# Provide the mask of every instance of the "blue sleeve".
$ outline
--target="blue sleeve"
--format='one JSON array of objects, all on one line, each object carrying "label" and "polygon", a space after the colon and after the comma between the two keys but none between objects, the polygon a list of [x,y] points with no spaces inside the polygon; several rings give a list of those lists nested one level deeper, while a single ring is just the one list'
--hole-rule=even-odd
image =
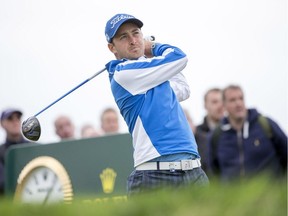
[{"label": "blue sleeve", "polygon": [[[174,50],[173,55],[174,53],[174,57],[175,61],[177,59],[185,57],[186,55],[182,50],[177,47],[169,45],[170,44],[165,44],[155,43],[155,47],[152,50],[153,55],[156,56],[162,56],[166,50],[170,48]],[[178,58],[177,57],[178,55]]]}]

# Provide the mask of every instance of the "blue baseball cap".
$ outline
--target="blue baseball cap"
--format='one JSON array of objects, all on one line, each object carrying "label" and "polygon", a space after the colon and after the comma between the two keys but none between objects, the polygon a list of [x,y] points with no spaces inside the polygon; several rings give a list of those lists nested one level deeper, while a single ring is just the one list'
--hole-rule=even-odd
[{"label": "blue baseball cap", "polygon": [[10,108],[5,110],[4,110],[1,115],[1,121],[5,119],[8,119],[12,114],[17,113],[21,116],[22,116],[22,112],[21,111],[17,109]]},{"label": "blue baseball cap", "polygon": [[115,35],[117,31],[123,23],[130,22],[136,24],[140,29],[143,25],[142,21],[141,21],[133,16],[128,14],[115,14],[111,19],[107,21],[105,29],[105,33],[106,39],[108,43],[111,43],[113,38]]}]

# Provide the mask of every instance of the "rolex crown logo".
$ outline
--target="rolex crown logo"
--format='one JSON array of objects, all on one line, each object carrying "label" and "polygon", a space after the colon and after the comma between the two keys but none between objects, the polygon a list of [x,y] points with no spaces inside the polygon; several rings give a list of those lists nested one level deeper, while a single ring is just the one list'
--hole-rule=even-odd
[{"label": "rolex crown logo", "polygon": [[104,193],[109,193],[113,192],[115,183],[116,176],[117,176],[116,172],[113,169],[109,168],[105,168],[107,169],[104,169],[100,175],[100,179],[101,179],[102,186]]}]

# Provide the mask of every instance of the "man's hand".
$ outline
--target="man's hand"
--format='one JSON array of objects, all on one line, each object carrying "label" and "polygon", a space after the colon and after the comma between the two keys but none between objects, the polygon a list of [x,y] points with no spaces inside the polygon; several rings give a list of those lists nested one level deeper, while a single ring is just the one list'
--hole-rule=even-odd
[{"label": "man's hand", "polygon": [[155,42],[155,37],[153,36],[146,36],[148,37],[144,37],[145,49],[144,53],[146,57],[150,58],[153,57],[152,48],[152,47],[155,43],[154,40]]}]

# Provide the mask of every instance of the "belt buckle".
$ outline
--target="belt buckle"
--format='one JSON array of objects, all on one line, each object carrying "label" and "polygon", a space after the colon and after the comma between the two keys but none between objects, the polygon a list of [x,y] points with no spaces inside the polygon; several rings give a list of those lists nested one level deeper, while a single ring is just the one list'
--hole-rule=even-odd
[{"label": "belt buckle", "polygon": [[174,162],[169,162],[169,168],[170,172],[175,172],[175,167]]},{"label": "belt buckle", "polygon": [[181,160],[181,169],[184,170],[192,170],[193,169],[193,165],[192,160]]}]

